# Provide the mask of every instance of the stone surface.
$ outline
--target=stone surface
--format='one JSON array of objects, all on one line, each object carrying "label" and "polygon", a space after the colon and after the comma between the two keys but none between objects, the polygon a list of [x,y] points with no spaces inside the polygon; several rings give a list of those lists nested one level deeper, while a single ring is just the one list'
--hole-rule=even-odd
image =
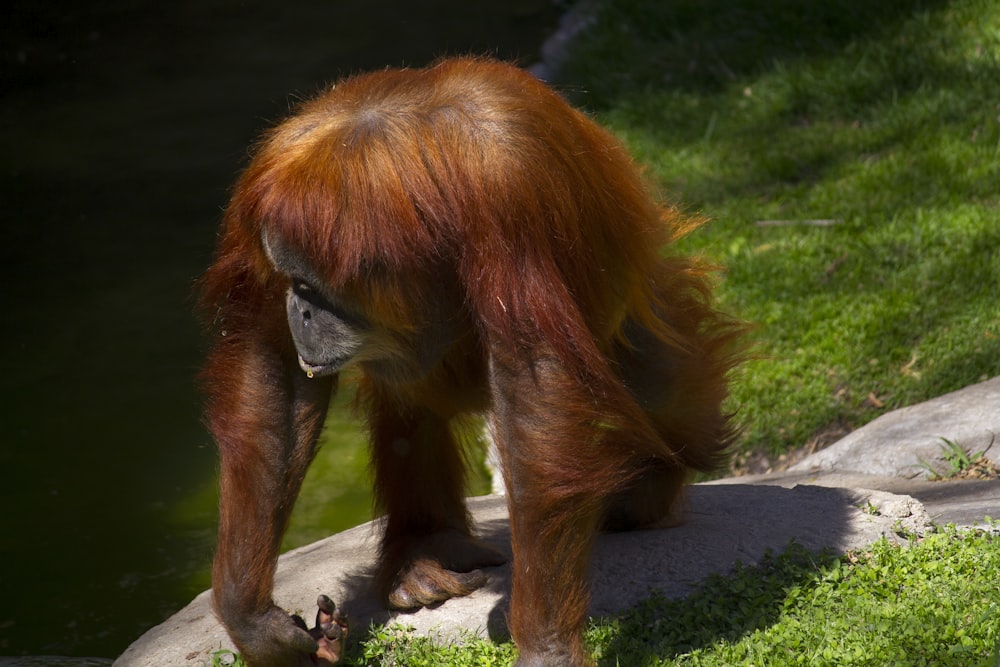
[{"label": "stone surface", "polygon": [[[832,548],[838,551],[860,548],[884,536],[894,539],[899,525],[921,531],[929,523],[919,503],[911,498],[880,492],[803,485],[790,489],[770,485],[716,484],[688,488],[679,525],[665,529],[605,535],[600,538],[592,562],[592,616],[607,615],[628,608],[657,590],[669,596],[683,596],[708,574],[728,572],[736,562],[755,563],[769,550],[783,550],[792,539],[810,549]],[[376,528],[370,523],[281,556],[275,588],[275,600],[288,610],[312,618],[318,593],[329,593],[351,616],[353,628],[365,629],[372,620],[381,623],[392,620],[414,627],[418,632],[450,639],[467,630],[498,639],[506,637],[506,600],[510,585],[510,566],[490,568],[491,582],[469,597],[450,600],[436,608],[405,614],[389,614],[380,607],[371,591],[370,565],[375,550]],[[232,647],[224,631],[211,613],[208,593],[203,593],[183,610],[139,639],[114,663],[118,667],[149,665],[172,666],[199,665],[215,650]],[[504,498],[489,496],[469,501],[479,532],[486,540],[509,553],[509,532]],[[883,508],[874,515],[870,507]]]},{"label": "stone surface", "polygon": [[985,451],[995,459],[1000,453],[1000,376],[919,404],[892,411],[851,433],[833,445],[804,459],[788,469],[794,473],[812,473],[829,471],[858,473],[884,477],[922,478],[931,475],[924,464],[928,464],[937,472],[946,472],[948,466],[942,455],[943,438],[956,443],[973,453]]},{"label": "stone surface", "polygon": [[[855,473],[825,472],[806,473],[787,471],[787,472],[739,477],[739,483],[755,485],[772,485],[792,488],[801,485],[811,485],[840,488],[877,489],[890,493],[907,495],[920,502],[931,522],[938,525],[953,524],[960,527],[982,525],[987,517],[1000,520],[1000,479],[952,481],[933,481],[895,477],[885,477]],[[729,483],[734,480],[720,480],[709,484]]]}]

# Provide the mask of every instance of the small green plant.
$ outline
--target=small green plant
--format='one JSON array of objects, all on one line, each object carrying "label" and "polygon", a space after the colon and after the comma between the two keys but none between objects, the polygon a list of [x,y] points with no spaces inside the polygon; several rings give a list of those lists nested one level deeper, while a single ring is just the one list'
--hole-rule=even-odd
[{"label": "small green plant", "polygon": [[227,649],[222,649],[214,652],[210,655],[211,663],[211,667],[245,667],[245,663],[240,655]]},{"label": "small green plant", "polygon": [[942,458],[949,467],[946,471],[940,472],[933,466],[922,458],[918,459],[922,467],[929,471],[932,479],[947,479],[957,477],[971,470],[984,461],[985,450],[971,454],[959,443],[941,436],[941,446]]}]

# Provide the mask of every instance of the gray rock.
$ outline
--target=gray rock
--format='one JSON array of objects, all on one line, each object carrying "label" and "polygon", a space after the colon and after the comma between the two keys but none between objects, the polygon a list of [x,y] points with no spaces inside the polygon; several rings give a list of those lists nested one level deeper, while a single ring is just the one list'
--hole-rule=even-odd
[{"label": "gray rock", "polygon": [[[910,498],[920,503],[929,520],[936,525],[952,524],[958,527],[983,527],[985,518],[1000,519],[1000,479],[985,480],[931,481],[898,477],[885,477],[855,473],[828,472],[822,471],[807,473],[787,471],[786,472],[747,476],[736,478],[740,483],[752,485],[771,485],[792,488],[802,485],[810,485],[839,488],[876,489],[892,494]],[[707,484],[719,484],[730,483],[734,480],[719,480]]]},{"label": "gray rock", "polygon": [[970,453],[985,451],[994,455],[1000,453],[1000,446],[997,441],[1000,430],[1000,376],[992,379],[934,399],[885,414],[829,447],[806,458],[788,469],[793,473],[811,473],[831,471],[860,473],[873,476],[914,478],[930,476],[926,463],[939,473],[947,471],[948,466],[942,455],[944,439],[957,443]]}]

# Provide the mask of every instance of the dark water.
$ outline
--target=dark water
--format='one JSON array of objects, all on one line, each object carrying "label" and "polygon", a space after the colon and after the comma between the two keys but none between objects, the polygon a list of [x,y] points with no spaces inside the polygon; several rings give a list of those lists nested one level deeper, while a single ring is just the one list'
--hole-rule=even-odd
[{"label": "dark water", "polygon": [[[118,655],[132,640],[208,586],[216,517],[215,452],[202,427],[193,378],[202,354],[202,341],[191,311],[191,284],[210,259],[216,226],[228,189],[256,132],[286,112],[291,95],[304,95],[342,74],[385,65],[418,65],[447,53],[490,53],[531,63],[558,10],[549,0],[516,0],[500,3],[307,0],[293,3],[226,0],[44,2],[8,1],[0,12],[0,269],[3,273],[3,323],[0,327],[0,438],[0,490],[2,494],[0,654]],[[300,543],[367,519],[369,510],[362,438],[350,422],[338,420],[298,509],[289,543]]]}]

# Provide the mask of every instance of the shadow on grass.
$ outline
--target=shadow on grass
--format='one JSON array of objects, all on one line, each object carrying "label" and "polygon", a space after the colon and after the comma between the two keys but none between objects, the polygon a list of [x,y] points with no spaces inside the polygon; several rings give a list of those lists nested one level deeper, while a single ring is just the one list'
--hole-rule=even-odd
[{"label": "shadow on grass", "polygon": [[[839,53],[848,44],[871,37],[885,37],[916,12],[929,11],[948,5],[946,0],[875,3],[859,0],[818,3],[807,0],[681,0],[670,2],[650,2],[646,0],[595,0],[584,5],[593,22],[586,35],[573,46],[572,59],[563,70],[563,81],[587,81],[586,90],[574,90],[577,101],[599,108],[610,106],[632,92],[665,87],[710,92],[742,77],[759,74],[767,69],[812,61]],[[596,69],[607,73],[601,77],[590,76]]]},{"label": "shadow on grass", "polygon": [[669,599],[661,595],[655,595],[618,620],[605,624],[597,624],[592,636],[611,634],[610,642],[597,662],[601,667],[618,665],[649,664],[654,661],[674,659],[696,650],[710,647],[722,641],[736,642],[755,631],[767,628],[778,620],[789,592],[813,581],[838,560],[831,552],[814,553],[793,541],[780,555],[770,551],[758,565],[750,567],[738,563],[731,574],[710,576],[690,595],[682,599]]},{"label": "shadow on grass", "polygon": [[[688,173],[665,185],[692,207],[710,206],[735,196],[774,197],[816,184],[861,161],[870,175],[858,188],[854,210],[888,212],[963,198],[980,199],[995,196],[995,173],[967,173],[968,152],[995,148],[1000,137],[995,118],[993,85],[1000,73],[988,45],[995,39],[984,29],[980,45],[970,51],[955,38],[956,25],[967,29],[976,7],[943,1],[874,3],[862,0],[816,3],[805,0],[764,0],[651,2],[640,0],[596,0],[590,4],[593,24],[573,45],[559,79],[571,100],[595,110],[610,112],[610,124],[668,151],[697,150],[712,168]],[[915,149],[903,164],[896,162],[901,145]],[[960,19],[944,20],[947,12],[959,13]]]}]

